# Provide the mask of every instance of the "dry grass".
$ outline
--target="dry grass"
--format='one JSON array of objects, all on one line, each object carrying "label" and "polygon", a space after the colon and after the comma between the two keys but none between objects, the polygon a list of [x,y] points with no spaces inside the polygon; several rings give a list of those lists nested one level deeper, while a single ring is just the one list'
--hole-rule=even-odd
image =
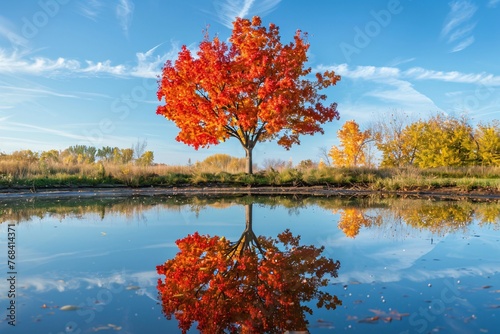
[{"label": "dry grass", "polygon": [[430,189],[453,187],[466,191],[480,189],[500,191],[500,167],[435,168],[431,169],[406,168],[402,169],[390,168],[381,169],[373,168],[337,168],[312,166],[287,167],[280,170],[269,168],[252,175],[243,174],[244,165],[238,160],[227,160],[233,163],[219,168],[212,163],[203,162],[188,166],[168,165],[139,166],[132,163],[126,164],[118,164],[98,162],[94,163],[66,164],[59,162],[50,162],[36,161],[26,162],[2,158],[0,162],[0,185],[5,187],[24,186],[46,187],[57,186],[117,184],[132,186],[156,186],[217,184],[232,185],[247,185],[293,186],[324,185],[343,187],[362,187],[367,189],[396,191],[403,190]]}]

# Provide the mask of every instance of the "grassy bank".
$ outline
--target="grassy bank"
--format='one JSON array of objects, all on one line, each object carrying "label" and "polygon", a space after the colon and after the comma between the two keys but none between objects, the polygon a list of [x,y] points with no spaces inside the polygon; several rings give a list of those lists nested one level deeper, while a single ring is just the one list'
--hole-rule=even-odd
[{"label": "grassy bank", "polygon": [[100,162],[91,164],[76,164],[68,166],[61,164],[44,165],[37,163],[32,164],[9,162],[1,162],[0,167],[0,189],[29,189],[36,190],[52,188],[81,187],[118,187],[122,186],[137,187],[155,186],[160,187],[177,187],[192,186],[199,187],[224,186],[228,187],[259,186],[319,186],[394,191],[428,190],[446,188],[453,188],[462,191],[480,190],[500,192],[500,167],[473,167],[424,169],[410,168],[401,169],[391,168],[382,169],[376,168],[333,168],[329,167],[317,168],[282,168],[278,169],[268,168],[252,175],[225,172],[217,169],[197,166],[172,166],[162,165],[148,166],[104,164]]}]

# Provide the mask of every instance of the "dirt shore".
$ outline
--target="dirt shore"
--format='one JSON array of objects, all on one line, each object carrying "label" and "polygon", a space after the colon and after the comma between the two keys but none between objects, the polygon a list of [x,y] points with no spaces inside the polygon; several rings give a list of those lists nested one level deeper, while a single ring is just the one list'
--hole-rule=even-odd
[{"label": "dirt shore", "polygon": [[141,196],[173,196],[177,195],[192,196],[220,196],[243,195],[284,195],[327,196],[392,196],[457,200],[500,200],[500,192],[484,189],[465,192],[459,189],[451,188],[445,188],[404,191],[376,191],[368,189],[338,188],[322,186],[302,187],[225,187],[218,186],[201,187],[148,187],[144,188],[112,187],[94,188],[96,187],[40,189],[36,191],[28,189],[0,189],[0,201],[33,198],[55,199],[62,198],[89,198]]}]

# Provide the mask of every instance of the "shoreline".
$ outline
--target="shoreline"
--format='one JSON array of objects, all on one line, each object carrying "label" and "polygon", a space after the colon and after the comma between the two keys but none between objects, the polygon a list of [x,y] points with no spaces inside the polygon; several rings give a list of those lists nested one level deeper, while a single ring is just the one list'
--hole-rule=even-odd
[{"label": "shoreline", "polygon": [[196,187],[191,186],[179,187],[146,187],[140,188],[120,186],[108,186],[104,187],[86,187],[48,188],[35,191],[28,189],[0,189],[0,200],[33,199],[87,198],[146,196],[225,196],[248,195],[266,195],[270,196],[283,195],[298,195],[323,197],[340,196],[392,196],[410,198],[424,198],[446,200],[500,200],[500,193],[485,189],[466,191],[454,188],[439,188],[422,190],[394,191],[375,190],[359,188],[341,188],[322,186],[286,186],[280,187],[274,186],[252,187],[230,187],[218,186]]}]

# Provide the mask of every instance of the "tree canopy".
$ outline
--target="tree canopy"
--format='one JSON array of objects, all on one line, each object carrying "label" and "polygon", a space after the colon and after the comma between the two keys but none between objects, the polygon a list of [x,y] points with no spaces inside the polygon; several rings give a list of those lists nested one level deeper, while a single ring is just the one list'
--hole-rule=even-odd
[{"label": "tree canopy", "polygon": [[215,36],[211,41],[207,32],[195,57],[185,45],[181,49],[175,62],[167,61],[162,71],[157,96],[164,104],[157,107],[157,113],[174,122],[180,131],[175,139],[196,148],[216,145],[232,137],[237,139],[245,149],[247,161],[246,172],[252,173],[252,151],[257,142],[277,139],[278,144],[288,149],[294,144],[300,144],[299,136],[305,134],[324,133],[320,125],[338,118],[337,106],[335,102],[327,106],[323,104],[327,96],[318,92],[335,84],[341,79],[332,71],[315,74],[315,81],[306,78],[311,75],[311,68],[306,67],[308,46],[307,35],[298,30],[290,44],[283,44],[280,39],[278,26],[271,23],[268,28],[262,26],[260,17],[255,17],[251,20],[238,18],[234,21],[232,34],[228,44]]},{"label": "tree canopy", "polygon": [[329,153],[329,155],[333,161],[333,165],[339,167],[349,167],[364,166],[367,161],[366,144],[371,138],[371,134],[370,130],[360,131],[359,125],[354,120],[346,121],[337,133],[340,141],[341,142],[340,147],[333,146]]}]

